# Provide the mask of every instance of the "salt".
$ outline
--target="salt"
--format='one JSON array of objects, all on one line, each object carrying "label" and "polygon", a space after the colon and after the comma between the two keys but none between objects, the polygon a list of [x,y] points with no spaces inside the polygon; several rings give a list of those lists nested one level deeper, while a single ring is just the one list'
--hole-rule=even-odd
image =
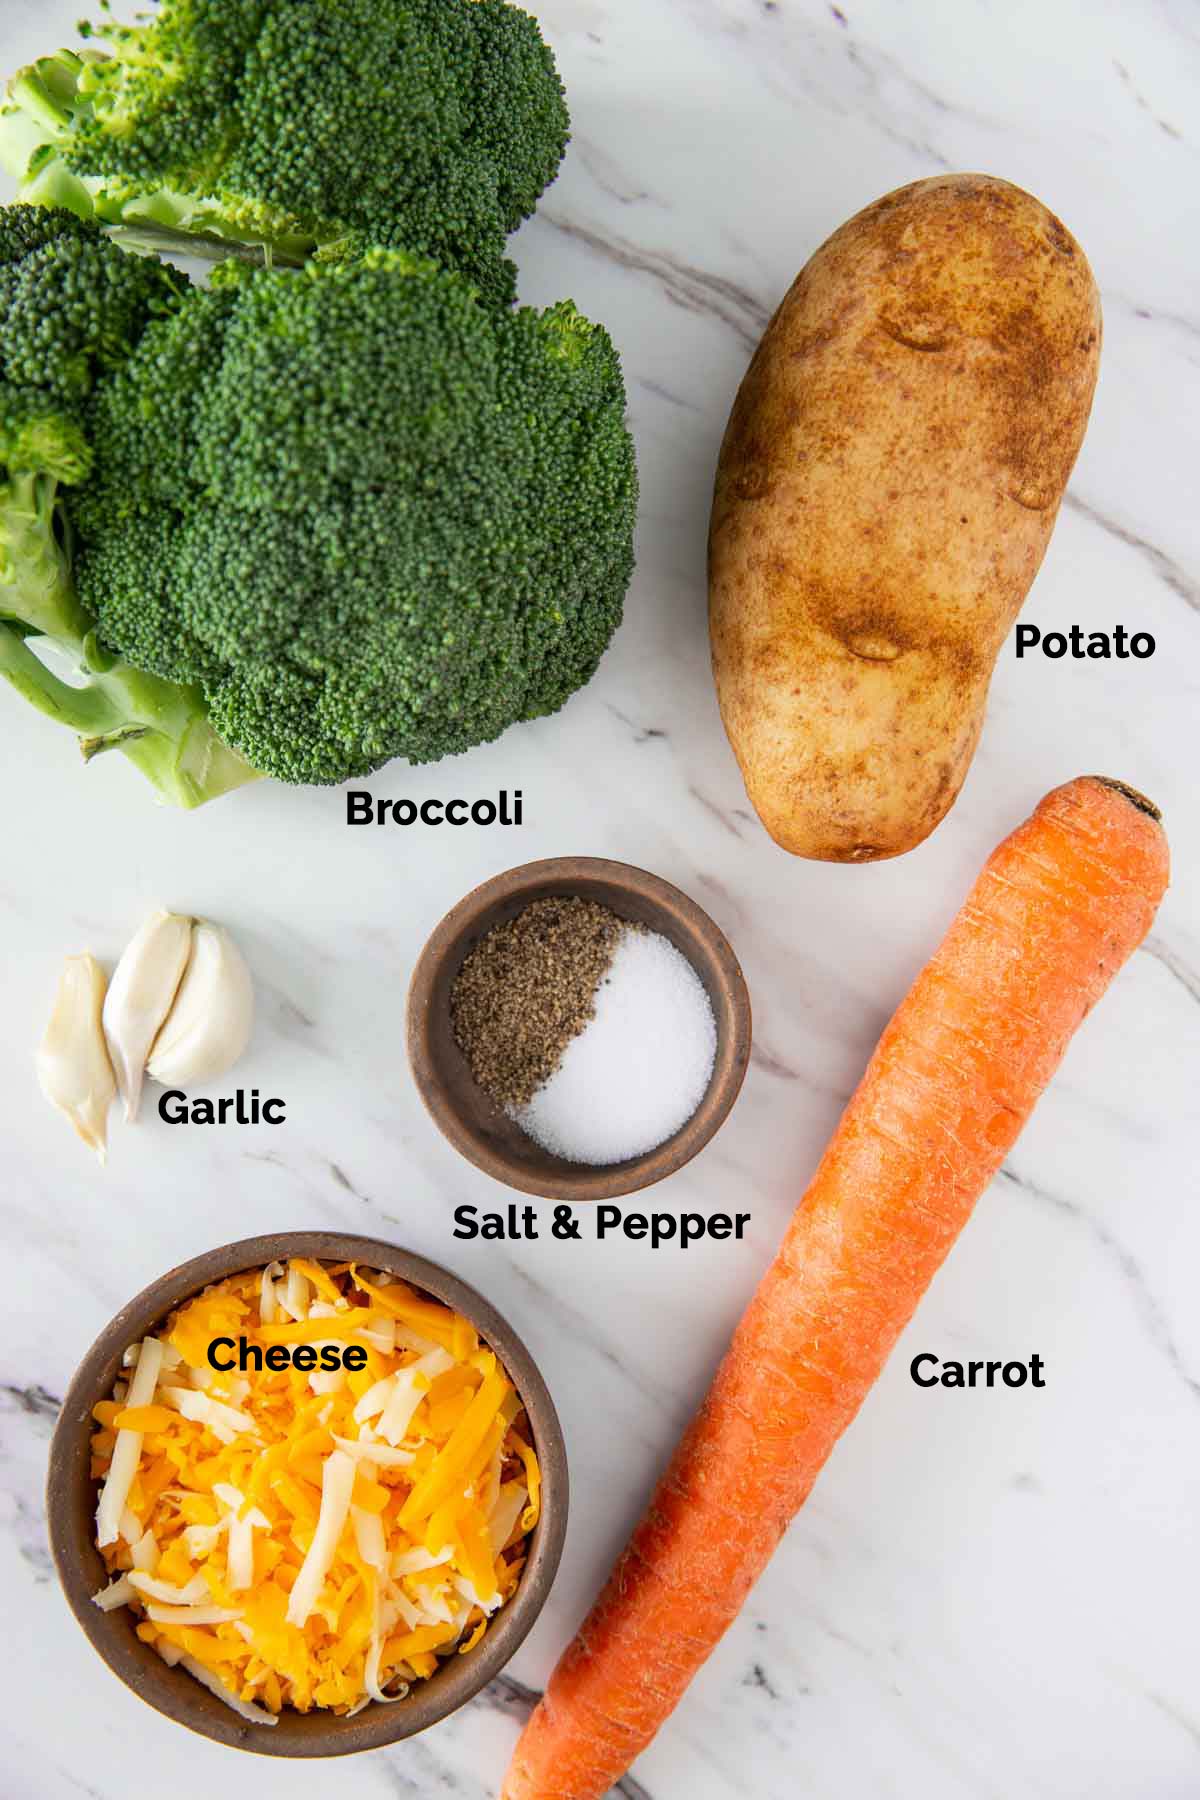
[{"label": "salt", "polygon": [[670,1138],[693,1115],[710,1082],[716,1054],[716,1023],[707,992],[688,959],[660,933],[627,929],[618,942],[607,974],[595,993],[595,1015],[564,1050],[558,1069],[513,1117],[543,1148],[572,1162],[607,1166],[644,1154]]}]

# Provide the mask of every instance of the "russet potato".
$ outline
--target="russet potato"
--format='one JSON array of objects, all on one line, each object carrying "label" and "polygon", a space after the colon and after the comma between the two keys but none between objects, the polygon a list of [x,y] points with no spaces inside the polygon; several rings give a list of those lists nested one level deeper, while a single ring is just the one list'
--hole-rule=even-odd
[{"label": "russet potato", "polygon": [[1097,373],[1102,328],[1098,292],[1084,254],[1060,221],[1028,193],[997,178],[964,173],[920,181],[875,201],[831,236],[802,270],[766,330],[734,403],[719,460],[710,532],[710,620],[714,671],[722,716],[754,807],[776,842],[798,855],[837,862],[897,856],[921,842],[953,804],[976,748],[993,664],[1040,565],[1086,425]]}]

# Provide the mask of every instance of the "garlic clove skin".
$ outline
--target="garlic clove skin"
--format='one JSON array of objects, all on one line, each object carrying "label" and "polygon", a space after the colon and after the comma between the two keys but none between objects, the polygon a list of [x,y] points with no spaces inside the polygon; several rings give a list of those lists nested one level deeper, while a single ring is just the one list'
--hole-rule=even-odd
[{"label": "garlic clove skin", "polygon": [[147,918],[123,954],[112,977],[103,1011],[104,1029],[120,1093],[124,1098],[126,1120],[131,1122],[137,1117],[146,1062],[163,1024],[173,1007],[192,949],[193,925],[191,918],[159,911]]},{"label": "garlic clove skin", "polygon": [[107,983],[103,968],[89,953],[65,959],[46,1032],[35,1058],[40,1088],[47,1099],[68,1118],[81,1139],[105,1163],[107,1152],[107,1116],[117,1090],[101,1018]]},{"label": "garlic clove skin", "polygon": [[172,1087],[214,1080],[227,1072],[242,1057],[251,1036],[254,1017],[254,991],[248,965],[229,933],[223,927],[198,919],[193,930],[191,956],[170,1013],[157,1036],[149,1057],[147,1071],[153,1080]]}]

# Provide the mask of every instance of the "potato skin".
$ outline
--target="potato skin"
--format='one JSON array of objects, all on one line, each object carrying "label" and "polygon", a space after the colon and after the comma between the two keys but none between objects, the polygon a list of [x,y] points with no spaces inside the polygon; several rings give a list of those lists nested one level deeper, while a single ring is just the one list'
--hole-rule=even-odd
[{"label": "potato skin", "polygon": [[754,807],[775,841],[795,854],[834,862],[898,856],[926,838],[956,798],[977,743],[994,662],[1040,565],[1086,426],[1098,369],[1102,325],[1098,292],[1084,254],[1058,219],[1024,190],[983,174],[957,174],[920,181],[888,194],[848,221],[809,259],[768,326],[736,397],[718,463],[709,542],[710,632],[721,713]]}]

